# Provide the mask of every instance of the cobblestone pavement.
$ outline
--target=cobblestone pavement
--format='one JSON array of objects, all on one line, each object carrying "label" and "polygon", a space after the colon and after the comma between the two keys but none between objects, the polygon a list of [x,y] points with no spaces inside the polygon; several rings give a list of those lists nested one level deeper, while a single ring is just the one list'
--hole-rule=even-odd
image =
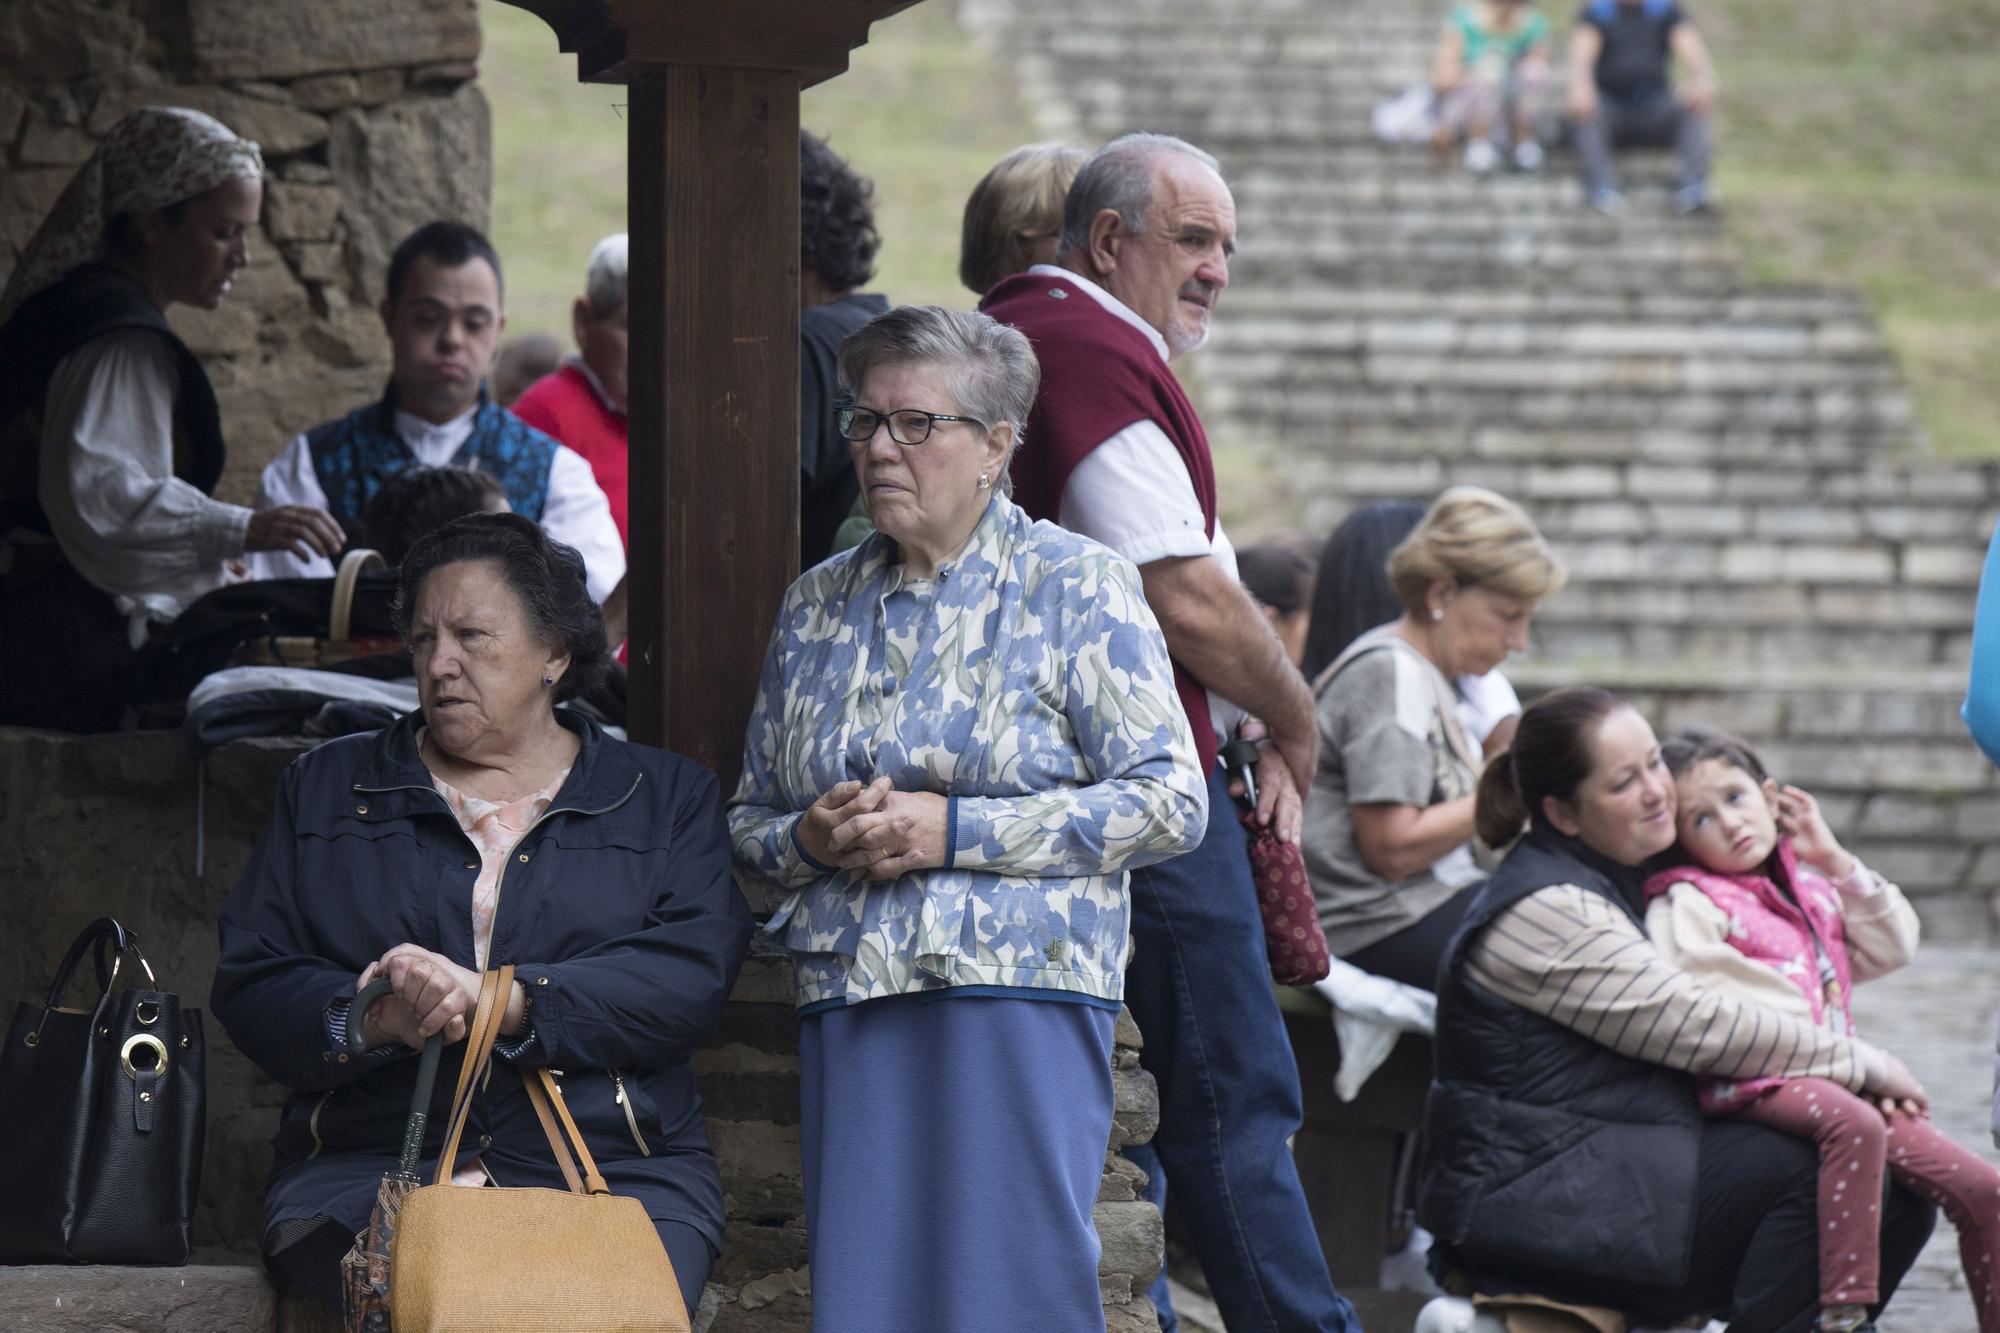
[{"label": "cobblestone pavement", "polygon": [[[1932,1098],[1934,1118],[1953,1138],[2000,1165],[1989,1129],[1993,1070],[1995,1009],[2000,1006],[2000,951],[1926,944],[1913,965],[1855,991],[1856,1020],[1862,1035],[1906,1060]],[[1976,1321],[1960,1272],[1955,1232],[1942,1217],[1931,1242],[1880,1323],[1882,1333],[1976,1333]]]}]

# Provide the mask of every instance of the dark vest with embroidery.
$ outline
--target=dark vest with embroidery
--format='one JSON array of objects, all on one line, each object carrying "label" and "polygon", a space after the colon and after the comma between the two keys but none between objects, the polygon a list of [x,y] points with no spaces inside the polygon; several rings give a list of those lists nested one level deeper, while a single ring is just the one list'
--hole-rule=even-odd
[{"label": "dark vest with embroidery", "polygon": [[1690,1077],[1627,1057],[1486,991],[1468,977],[1463,961],[1475,941],[1508,907],[1542,888],[1566,883],[1602,897],[1641,923],[1641,876],[1538,824],[1514,847],[1475,897],[1439,968],[1433,1081],[1428,1102],[1426,1163],[1418,1216],[1443,1249],[1434,1258],[1465,1270],[1481,1289],[1530,1290],[1561,1298],[1628,1284],[1673,1288],[1685,1282],[1695,1225],[1696,1170],[1703,1123]]},{"label": "dark vest with embroidery", "polygon": [[173,352],[179,379],[175,408],[177,426],[174,475],[210,495],[223,472],[226,454],[216,397],[202,366],[135,281],[109,264],[85,264],[22,303],[0,333],[0,482],[0,531],[17,526],[45,533],[50,529],[38,499],[40,413],[48,384],[61,360],[94,339],[128,328],[145,328],[165,339]]},{"label": "dark vest with embroidery", "polygon": [[[382,399],[306,433],[312,461],[330,512],[349,532],[356,531],[368,503],[389,476],[420,463],[394,427],[396,406],[393,386]],[[447,465],[477,469],[493,475],[503,486],[513,511],[539,523],[546,506],[550,469],[559,443],[493,402],[483,388],[470,435]]]}]

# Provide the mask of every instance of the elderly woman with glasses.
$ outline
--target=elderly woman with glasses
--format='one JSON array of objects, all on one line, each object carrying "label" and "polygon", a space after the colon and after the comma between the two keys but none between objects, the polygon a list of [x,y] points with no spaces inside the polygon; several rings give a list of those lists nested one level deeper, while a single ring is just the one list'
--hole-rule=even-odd
[{"label": "elderly woman with glasses", "polygon": [[1113,1114],[1112,1036],[1128,949],[1127,871],[1196,847],[1206,826],[1206,792],[1162,637],[1131,564],[1104,546],[1027,516],[1008,499],[1007,466],[1036,393],[1040,372],[1026,337],[979,313],[905,307],[875,319],[841,344],[837,371],[851,405],[840,412],[875,535],[803,576],[784,599],[770,645],[730,818],[739,867],[784,896],[768,928],[793,955],[801,1050],[801,1133],[816,1329],[972,1329],[1023,1324],[1070,1333],[1104,1330],[1092,1218]]}]

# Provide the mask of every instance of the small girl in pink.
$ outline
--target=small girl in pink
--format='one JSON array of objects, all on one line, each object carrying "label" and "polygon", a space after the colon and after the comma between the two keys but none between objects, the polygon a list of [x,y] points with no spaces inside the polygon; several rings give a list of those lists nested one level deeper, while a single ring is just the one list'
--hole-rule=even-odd
[{"label": "small girl in pink", "polygon": [[[1647,932],[1666,957],[1709,984],[1770,1009],[1811,1018],[1830,1030],[1851,1035],[1850,985],[1883,975],[1910,961],[1917,942],[1918,920],[1901,891],[1861,865],[1833,837],[1813,797],[1796,787],[1778,788],[1749,747],[1717,731],[1690,727],[1669,738],[1661,752],[1676,780],[1678,844],[1667,856],[1684,863],[1647,880]],[[2000,1266],[2000,1172],[1934,1128],[1922,1101],[1872,1103],[1827,1080],[1758,1078],[1744,1081],[1704,1080],[1699,1094],[1706,1114],[1746,1119],[1814,1143],[1819,1153],[1821,1331],[1873,1330],[1867,1308],[1878,1301],[1879,1223],[1885,1168],[1901,1185],[1940,1205],[1959,1232],[1962,1262],[1983,1333],[2000,1333],[2000,1306],[1993,1281]]]}]

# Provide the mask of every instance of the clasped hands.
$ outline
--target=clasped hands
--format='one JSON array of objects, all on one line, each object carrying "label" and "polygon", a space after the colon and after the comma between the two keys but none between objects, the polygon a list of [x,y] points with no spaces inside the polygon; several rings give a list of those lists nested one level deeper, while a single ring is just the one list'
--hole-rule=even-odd
[{"label": "clasped hands", "polygon": [[[356,994],[378,977],[387,976],[393,991],[372,1004],[363,1021],[367,1050],[396,1041],[411,1048],[421,1047],[431,1036],[442,1032],[447,1045],[464,1040],[478,1001],[483,974],[454,964],[449,958],[408,942],[394,947],[363,969],[356,982]],[[521,1030],[526,1008],[526,990],[518,980],[511,989],[501,1024],[502,1036],[512,1036]]]},{"label": "clasped hands", "polygon": [[891,880],[913,871],[944,866],[948,800],[934,793],[897,791],[886,777],[865,785],[854,779],[833,786],[802,814],[796,829],[800,844],[813,860],[840,870],[861,870],[873,881]]}]

